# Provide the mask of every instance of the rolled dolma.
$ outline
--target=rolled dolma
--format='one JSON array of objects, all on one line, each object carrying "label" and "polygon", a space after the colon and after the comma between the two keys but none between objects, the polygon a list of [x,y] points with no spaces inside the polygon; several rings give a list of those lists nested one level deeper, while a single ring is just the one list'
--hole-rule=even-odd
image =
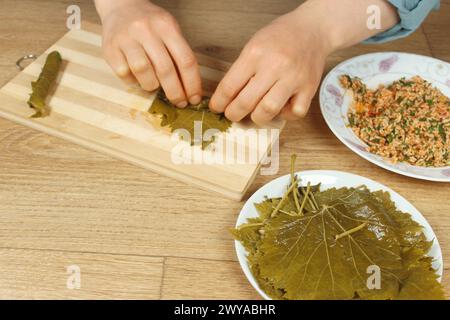
[{"label": "rolled dolma", "polygon": [[42,117],[49,115],[50,110],[47,106],[45,102],[48,95],[51,87],[54,83],[58,75],[61,66],[62,60],[60,53],[56,51],[53,51],[47,56],[46,61],[42,70],[37,80],[31,83],[32,87],[32,92],[28,101],[28,105],[36,111],[34,115],[32,115],[33,118]]}]

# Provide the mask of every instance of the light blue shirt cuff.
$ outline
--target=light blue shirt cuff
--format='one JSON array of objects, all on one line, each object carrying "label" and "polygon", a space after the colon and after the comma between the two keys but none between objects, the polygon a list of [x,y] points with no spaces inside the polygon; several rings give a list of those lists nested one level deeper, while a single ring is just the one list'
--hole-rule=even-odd
[{"label": "light blue shirt cuff", "polygon": [[390,3],[397,8],[400,19],[399,23],[393,27],[362,42],[367,44],[376,43],[382,43],[405,37],[409,35],[419,28],[422,23],[433,9],[438,10],[440,6],[440,0],[389,0]]}]

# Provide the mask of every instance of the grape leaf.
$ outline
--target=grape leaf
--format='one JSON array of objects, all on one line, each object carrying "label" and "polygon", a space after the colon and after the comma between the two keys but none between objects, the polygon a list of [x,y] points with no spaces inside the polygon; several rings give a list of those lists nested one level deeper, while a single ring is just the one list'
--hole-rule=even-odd
[{"label": "grape leaf", "polygon": [[435,271],[431,266],[432,258],[426,257],[419,260],[411,266],[409,266],[409,271],[407,279],[401,289],[397,299],[404,300],[421,300],[444,299],[445,297],[443,289],[437,280],[438,277]]},{"label": "grape leaf", "polygon": [[[372,192],[365,187],[332,189],[321,191],[319,186],[309,188],[309,194],[305,187],[298,188],[297,198],[302,210],[297,210],[294,199],[295,188],[290,188],[282,198],[267,199],[256,206],[259,216],[250,220],[231,232],[235,238],[242,243],[248,254],[247,258],[251,271],[260,286],[271,298],[279,299],[444,299],[444,294],[432,264],[432,259],[427,255],[432,243],[427,240],[423,232],[423,227],[413,220],[409,214],[397,210],[388,193],[382,191]],[[379,267],[381,284],[380,288],[372,288],[368,286],[369,270],[371,266]]]},{"label": "grape leaf", "polygon": [[46,103],[46,99],[49,93],[49,90],[56,80],[59,70],[61,66],[62,60],[60,53],[56,51],[52,51],[47,57],[43,68],[37,80],[31,83],[32,88],[32,92],[28,101],[28,105],[36,111],[34,115],[32,115],[33,118],[44,117],[49,115],[50,111]]},{"label": "grape leaf", "polygon": [[[289,299],[353,299],[355,294],[369,298],[372,293],[367,290],[367,268],[372,265],[381,267],[381,290],[376,290],[377,298],[387,299],[395,297],[398,287],[396,279],[401,277],[402,265],[399,245],[394,230],[388,227],[388,219],[379,213],[375,203],[367,202],[361,191],[349,189],[329,190],[315,195],[321,211],[298,217],[278,214],[265,229],[265,238],[259,247],[263,254],[260,260],[260,272],[263,277],[272,278],[277,288],[283,288],[286,292],[285,297]],[[359,231],[352,235],[336,240],[336,236],[363,223],[367,223],[370,227]],[[282,246],[273,246],[279,242]]]},{"label": "grape leaf", "polygon": [[[172,132],[178,129],[184,129],[188,131],[190,135],[191,141],[189,141],[191,145],[201,145],[204,150],[210,143],[214,141],[215,135],[209,140],[205,140],[204,137],[205,132],[210,129],[214,129],[218,132],[226,132],[231,125],[231,121],[225,118],[223,114],[218,114],[211,112],[208,106],[209,102],[209,98],[205,98],[197,105],[190,105],[185,108],[178,108],[168,101],[163,92],[159,91],[149,111],[152,114],[160,116],[160,125],[163,127],[168,127]],[[196,122],[201,125],[201,136],[195,134],[195,124]]]}]

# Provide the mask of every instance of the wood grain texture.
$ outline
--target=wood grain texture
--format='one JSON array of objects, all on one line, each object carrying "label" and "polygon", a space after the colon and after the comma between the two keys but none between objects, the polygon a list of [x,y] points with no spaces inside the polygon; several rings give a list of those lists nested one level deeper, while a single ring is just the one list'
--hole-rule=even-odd
[{"label": "wood grain texture", "polygon": [[[75,298],[80,297],[105,298],[112,297],[199,298],[204,297],[213,298],[259,298],[244,277],[236,259],[233,242],[226,229],[233,226],[242,204],[142,169],[0,118],[0,298]],[[288,123],[280,141],[280,176],[288,172],[290,153],[299,153],[299,169],[330,169],[346,171],[366,176],[390,187],[412,202],[430,222],[438,237],[443,251],[445,269],[443,282],[447,293],[450,293],[450,206],[448,185],[407,178],[381,169],[352,153],[333,136],[320,114],[316,97],[307,117],[297,122]],[[243,1],[195,0],[177,1],[161,0],[160,3],[176,15],[192,46],[200,51],[231,62],[250,36],[260,27],[277,16],[295,7],[297,1],[273,1],[265,0]],[[0,85],[4,85],[19,72],[13,65],[17,58],[28,52],[42,53],[65,33],[65,9],[72,1],[24,1],[2,0],[0,14]],[[378,46],[358,46],[335,53],[328,59],[326,69],[352,56],[377,51],[404,51],[429,55],[440,54],[431,48],[448,45],[449,15],[448,7],[442,6],[442,11],[433,14],[424,27],[408,38]],[[78,259],[86,266],[97,266],[100,271],[91,277],[82,279],[82,287],[93,288],[87,293],[68,292],[65,288],[65,264]],[[76,1],[81,6],[83,19],[98,22],[91,0]],[[276,176],[258,176],[249,190],[249,194]],[[130,267],[137,278],[148,279],[148,286],[126,276],[115,277],[115,274],[126,274]],[[98,285],[105,278],[115,278],[117,282],[103,289]],[[165,258],[164,273],[158,273],[159,258]],[[33,282],[33,278],[52,279],[45,283]],[[439,37],[427,37],[431,31]]]},{"label": "wood grain texture", "polygon": [[445,60],[450,62],[450,43],[448,33],[450,30],[449,22],[450,18],[450,0],[446,0],[441,2],[441,7],[439,12],[432,12],[429,18],[423,25],[423,30],[428,40],[428,43],[433,54],[437,58]]},{"label": "wood grain texture", "polygon": [[[161,290],[163,267],[163,258],[135,256],[129,255],[128,256],[88,253],[62,252],[35,250],[11,249],[0,249],[0,275],[1,273],[0,285],[2,289],[2,298],[21,299],[59,299],[63,298],[78,299],[121,299],[125,298],[136,299],[159,299]],[[71,277],[74,273],[79,273],[79,286],[73,284]],[[123,287],[124,282],[129,282],[130,286]]]},{"label": "wood grain texture", "polygon": [[[164,277],[162,287],[162,299],[228,299],[232,298],[231,292],[234,292],[234,296],[243,299],[248,299],[252,300],[260,298],[258,294],[246,284],[246,278],[239,265],[232,261],[221,261],[198,259],[176,258],[166,258]],[[211,283],[214,283],[216,290],[211,294]]]}]

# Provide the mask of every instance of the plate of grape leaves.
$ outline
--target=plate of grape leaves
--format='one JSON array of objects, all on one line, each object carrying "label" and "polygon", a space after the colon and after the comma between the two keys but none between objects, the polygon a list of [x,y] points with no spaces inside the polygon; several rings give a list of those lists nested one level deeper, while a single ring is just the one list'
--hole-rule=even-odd
[{"label": "plate of grape leaves", "polygon": [[337,300],[360,299],[393,300],[426,299],[446,299],[440,282],[443,270],[442,253],[437,239],[430,225],[418,210],[399,194],[384,185],[358,175],[337,171],[317,170],[294,172],[295,157],[293,157],[290,174],[278,178],[263,186],[248,199],[241,211],[235,227],[231,232],[235,238],[235,247],[240,264],[248,280],[264,299],[297,300],[330,299]]}]

